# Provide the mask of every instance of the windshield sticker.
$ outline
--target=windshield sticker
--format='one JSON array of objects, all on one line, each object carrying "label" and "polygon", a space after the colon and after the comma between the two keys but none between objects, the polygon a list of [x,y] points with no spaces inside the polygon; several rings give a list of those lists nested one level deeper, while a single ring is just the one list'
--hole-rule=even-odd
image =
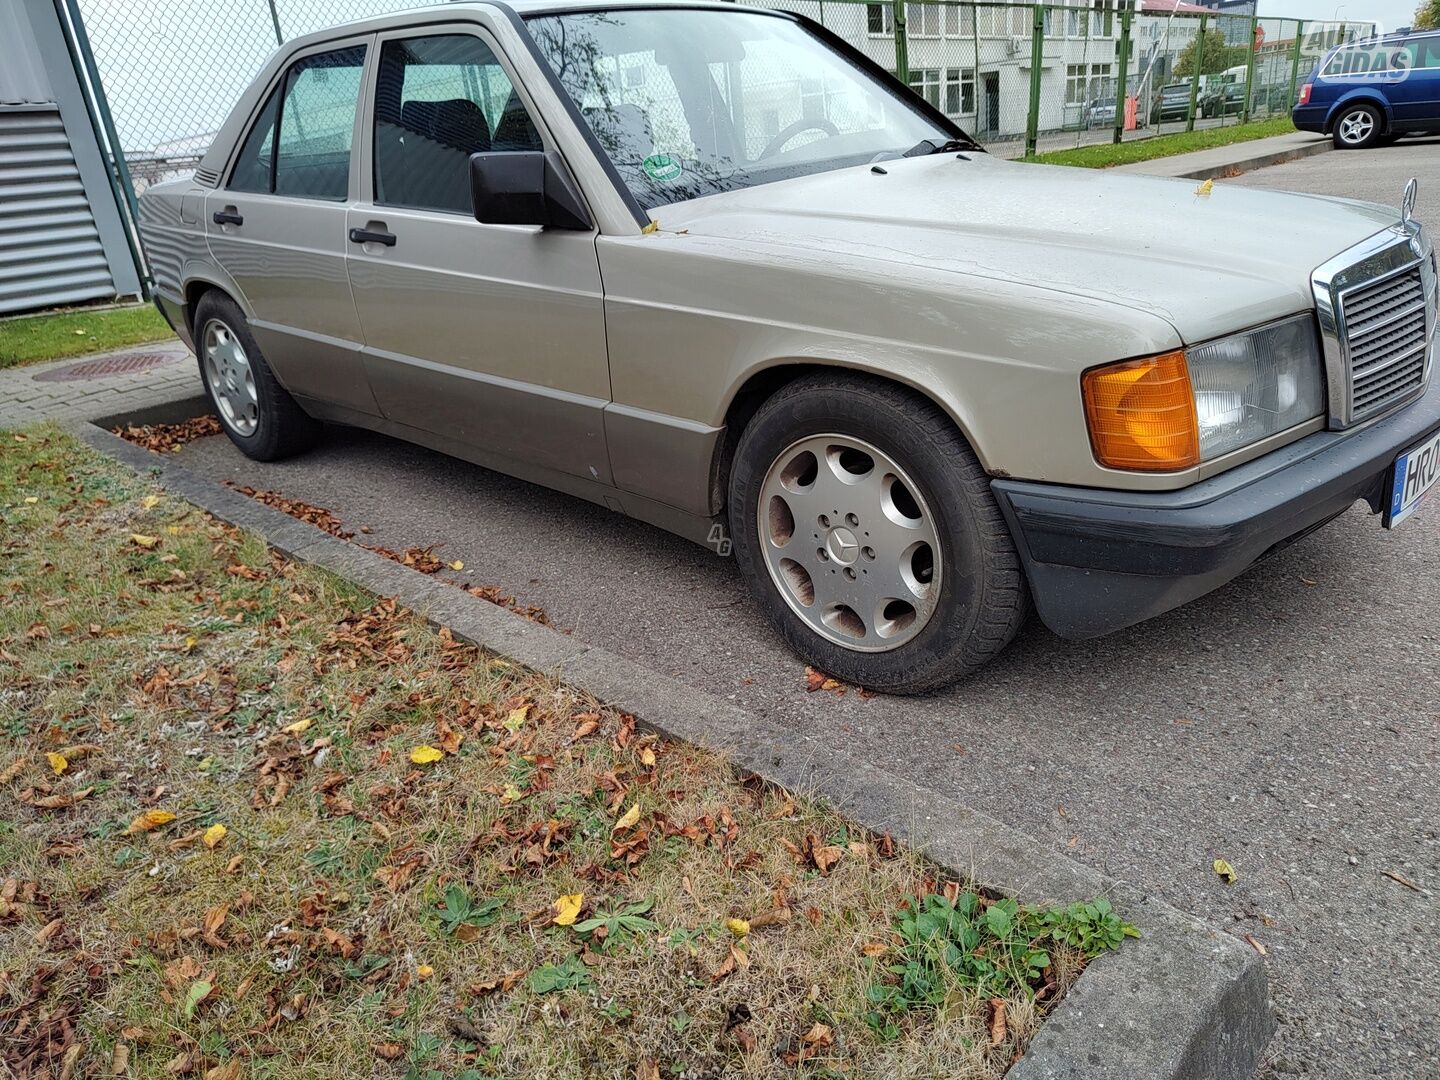
[{"label": "windshield sticker", "polygon": [[683,169],[679,159],[666,154],[655,154],[645,158],[642,164],[644,171],[652,180],[668,182],[678,179],[683,174]]}]

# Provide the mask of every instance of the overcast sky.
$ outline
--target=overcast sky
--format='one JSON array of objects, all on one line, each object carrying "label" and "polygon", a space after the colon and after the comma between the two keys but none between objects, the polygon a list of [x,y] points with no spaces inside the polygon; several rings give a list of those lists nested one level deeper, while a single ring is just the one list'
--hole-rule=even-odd
[{"label": "overcast sky", "polygon": [[1359,21],[1375,21],[1384,31],[1411,24],[1418,4],[1415,0],[1346,0],[1337,4],[1329,0],[1259,0],[1257,13],[1261,16],[1329,20],[1336,18]]}]

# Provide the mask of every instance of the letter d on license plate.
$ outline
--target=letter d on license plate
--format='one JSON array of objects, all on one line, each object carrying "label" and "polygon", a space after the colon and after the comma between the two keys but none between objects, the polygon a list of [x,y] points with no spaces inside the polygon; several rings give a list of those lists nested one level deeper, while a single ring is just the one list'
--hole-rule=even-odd
[{"label": "letter d on license plate", "polygon": [[1440,478],[1440,432],[1407,451],[1397,458],[1394,468],[1394,479],[1390,502],[1384,521],[1385,528],[1395,528],[1415,510]]}]

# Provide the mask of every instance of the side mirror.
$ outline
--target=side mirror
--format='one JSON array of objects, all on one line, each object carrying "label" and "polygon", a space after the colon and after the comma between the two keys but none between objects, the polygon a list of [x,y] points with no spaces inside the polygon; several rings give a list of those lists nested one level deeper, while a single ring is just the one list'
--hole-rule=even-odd
[{"label": "side mirror", "polygon": [[493,224],[532,225],[559,229],[590,230],[594,224],[554,154],[538,151],[483,152],[470,155],[470,181],[474,216],[479,222]]}]

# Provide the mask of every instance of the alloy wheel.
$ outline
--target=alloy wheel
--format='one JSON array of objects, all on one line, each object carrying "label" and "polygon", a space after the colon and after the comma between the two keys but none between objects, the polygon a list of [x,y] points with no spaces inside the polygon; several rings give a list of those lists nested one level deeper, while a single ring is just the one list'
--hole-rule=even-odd
[{"label": "alloy wheel", "polygon": [[1370,137],[1375,127],[1374,117],[1366,110],[1356,110],[1342,118],[1339,123],[1339,133],[1342,141],[1351,145],[1356,145],[1362,143]]},{"label": "alloy wheel", "polygon": [[248,436],[254,433],[258,424],[258,396],[253,372],[244,348],[229,326],[217,319],[211,319],[205,325],[201,334],[206,376],[223,419],[239,435]]},{"label": "alloy wheel", "polygon": [[871,652],[889,651],[905,644],[922,630],[935,610],[941,588],[941,549],[933,517],[918,487],[896,461],[874,445],[849,435],[821,434],[798,440],[777,456],[764,477],[757,508],[757,524],[761,547],[771,578],[791,609],[821,637],[849,649]]}]

